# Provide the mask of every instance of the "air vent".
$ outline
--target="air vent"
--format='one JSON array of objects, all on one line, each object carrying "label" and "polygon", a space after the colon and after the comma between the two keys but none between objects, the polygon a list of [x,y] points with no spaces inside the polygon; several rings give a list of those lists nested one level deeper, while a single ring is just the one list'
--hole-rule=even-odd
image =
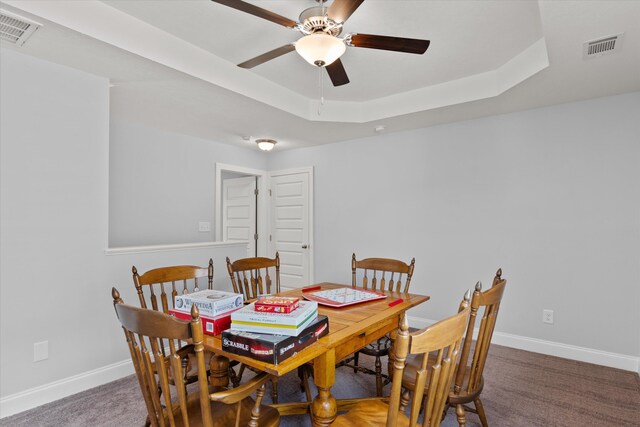
[{"label": "air vent", "polygon": [[583,45],[583,57],[584,59],[601,56],[607,54],[613,53],[619,50],[621,45],[623,33],[618,34],[586,42]]},{"label": "air vent", "polygon": [[22,46],[26,41],[41,25],[35,22],[15,14],[0,9],[0,39],[18,46]]}]

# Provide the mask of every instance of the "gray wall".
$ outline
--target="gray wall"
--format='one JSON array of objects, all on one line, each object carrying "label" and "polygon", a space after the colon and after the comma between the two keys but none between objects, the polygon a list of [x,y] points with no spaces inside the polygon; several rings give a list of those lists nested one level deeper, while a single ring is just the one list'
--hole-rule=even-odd
[{"label": "gray wall", "polygon": [[[105,275],[104,250],[107,244],[108,202],[108,149],[109,87],[106,79],[75,71],[3,49],[0,62],[1,92],[0,136],[1,150],[1,310],[1,362],[2,378],[0,394],[6,394],[105,365],[110,355],[97,353],[90,348],[100,339],[91,335],[106,328],[95,315],[97,305],[107,302],[108,294],[100,289],[100,278]],[[33,342],[49,340],[50,360],[33,364]],[[69,348],[97,358],[74,356]]]},{"label": "gray wall", "polygon": [[[109,246],[116,247],[214,241],[215,219],[214,203],[215,197],[215,162],[227,163],[266,171],[266,157],[260,151],[241,148],[119,121],[111,120],[110,151]],[[201,220],[211,222],[211,232],[198,232],[198,224]]]},{"label": "gray wall", "polygon": [[[109,368],[129,359],[129,354],[111,304],[111,286],[118,286],[126,302],[137,304],[131,276],[131,266],[135,264],[142,271],[164,265],[194,264],[206,266],[210,256],[214,259],[216,288],[231,289],[224,261],[226,256],[236,259],[246,256],[246,245],[212,246],[205,248],[107,255],[109,181],[109,88],[107,80],[17,53],[3,48],[0,52],[0,306],[0,398],[90,371],[105,368],[102,378],[100,373],[53,388],[67,392],[79,391],[97,377],[112,381],[114,372],[128,373],[126,369]],[[49,340],[49,359],[33,363],[33,343]],[[29,398],[37,399],[48,394],[46,390]]]},{"label": "gray wall", "polygon": [[[315,195],[315,268],[317,280],[349,280],[351,252],[359,257],[382,256],[408,260],[416,256],[416,268],[411,290],[430,295],[433,300],[414,309],[412,315],[435,320],[453,313],[463,292],[480,280],[487,286],[499,266],[509,282],[497,329],[502,332],[634,356],[640,355],[640,197],[640,92],[624,95],[498,116],[336,144],[276,153],[270,157],[269,170],[314,165]],[[541,322],[543,308],[555,310],[555,324],[551,326]]]}]

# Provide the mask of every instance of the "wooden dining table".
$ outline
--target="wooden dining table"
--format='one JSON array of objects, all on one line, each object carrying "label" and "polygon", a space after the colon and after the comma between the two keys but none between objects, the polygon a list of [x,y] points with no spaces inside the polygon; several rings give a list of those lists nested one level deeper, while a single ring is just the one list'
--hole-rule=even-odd
[{"label": "wooden dining table", "polygon": [[[428,300],[428,296],[392,291],[377,291],[385,294],[387,298],[334,309],[320,304],[318,313],[329,317],[329,333],[318,341],[277,365],[222,351],[221,335],[213,336],[205,335],[204,345],[205,349],[239,362],[256,369],[280,377],[310,362],[313,363],[313,380],[319,392],[312,402],[294,402],[273,405],[283,415],[301,414],[311,412],[314,426],[328,426],[335,418],[339,409],[348,409],[348,402],[343,405],[332,396],[331,388],[335,382],[335,364],[339,361],[372,342],[396,330],[403,314],[409,309]],[[333,283],[321,283],[313,286],[317,290],[326,290],[353,286]],[[278,295],[303,298],[303,288],[278,293]]]}]

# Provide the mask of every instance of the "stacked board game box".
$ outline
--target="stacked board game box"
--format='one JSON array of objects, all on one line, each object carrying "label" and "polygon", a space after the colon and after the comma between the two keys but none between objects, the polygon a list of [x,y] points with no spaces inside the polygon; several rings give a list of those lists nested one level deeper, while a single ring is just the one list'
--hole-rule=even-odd
[{"label": "stacked board game box", "polygon": [[314,301],[299,301],[299,308],[296,309],[289,313],[285,313],[263,312],[256,310],[255,302],[248,305],[236,311],[231,314],[231,329],[249,332],[273,334],[292,336],[297,336],[316,319],[318,310],[318,304]]},{"label": "stacked board game box", "polygon": [[290,313],[298,308],[300,299],[295,297],[264,296],[259,296],[255,304],[255,310],[261,312],[283,313],[286,314]]},{"label": "stacked board game box", "polygon": [[190,311],[194,304],[198,307],[203,328],[203,333],[211,335],[218,335],[231,326],[231,314],[243,306],[243,295],[217,290],[204,290],[188,294],[180,295],[175,298],[174,309],[169,310],[169,313],[182,320],[191,321],[191,316]]},{"label": "stacked board game box", "polygon": [[312,322],[305,327],[298,336],[278,335],[236,330],[234,329],[227,330],[222,333],[222,349],[230,353],[241,355],[276,365],[299,352],[327,334],[329,330],[327,317],[322,315],[313,318]]},{"label": "stacked board game box", "polygon": [[238,294],[234,293],[217,290],[203,290],[189,294],[179,295],[175,297],[174,305],[174,309],[181,312],[190,313],[192,305],[195,304],[198,308],[201,316],[214,317],[234,310],[243,306],[244,299],[242,294]]},{"label": "stacked board game box", "polygon": [[[210,335],[217,335],[230,328],[231,324],[231,312],[228,312],[214,317],[200,316],[201,321],[204,333]],[[187,321],[191,321],[191,314],[172,309],[168,313],[179,319]]]}]

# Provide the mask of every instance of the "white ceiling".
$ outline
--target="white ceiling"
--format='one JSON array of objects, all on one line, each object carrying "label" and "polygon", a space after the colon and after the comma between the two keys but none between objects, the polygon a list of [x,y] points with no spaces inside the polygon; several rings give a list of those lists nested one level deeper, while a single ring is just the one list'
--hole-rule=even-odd
[{"label": "white ceiling", "polygon": [[[590,98],[640,90],[640,1],[559,1],[507,0],[437,1],[388,1],[366,0],[345,24],[343,34],[354,32],[429,39],[432,43],[424,56],[350,47],[341,59],[352,83],[334,88],[323,69],[321,75],[325,104],[320,106],[319,70],[305,62],[295,51],[246,71],[234,65],[299,38],[301,34],[267,21],[206,0],[196,1],[117,0],[56,1],[4,0],[0,7],[44,24],[21,49],[1,43],[5,47],[110,78],[114,85],[111,90],[111,116],[202,138],[239,145],[253,146],[241,136],[268,137],[279,140],[278,149],[321,144],[373,135],[375,126],[384,125],[386,133]],[[582,59],[582,42],[624,32],[621,50],[598,58]],[[296,21],[301,10],[316,4],[313,0],[272,1],[249,1]]]}]

